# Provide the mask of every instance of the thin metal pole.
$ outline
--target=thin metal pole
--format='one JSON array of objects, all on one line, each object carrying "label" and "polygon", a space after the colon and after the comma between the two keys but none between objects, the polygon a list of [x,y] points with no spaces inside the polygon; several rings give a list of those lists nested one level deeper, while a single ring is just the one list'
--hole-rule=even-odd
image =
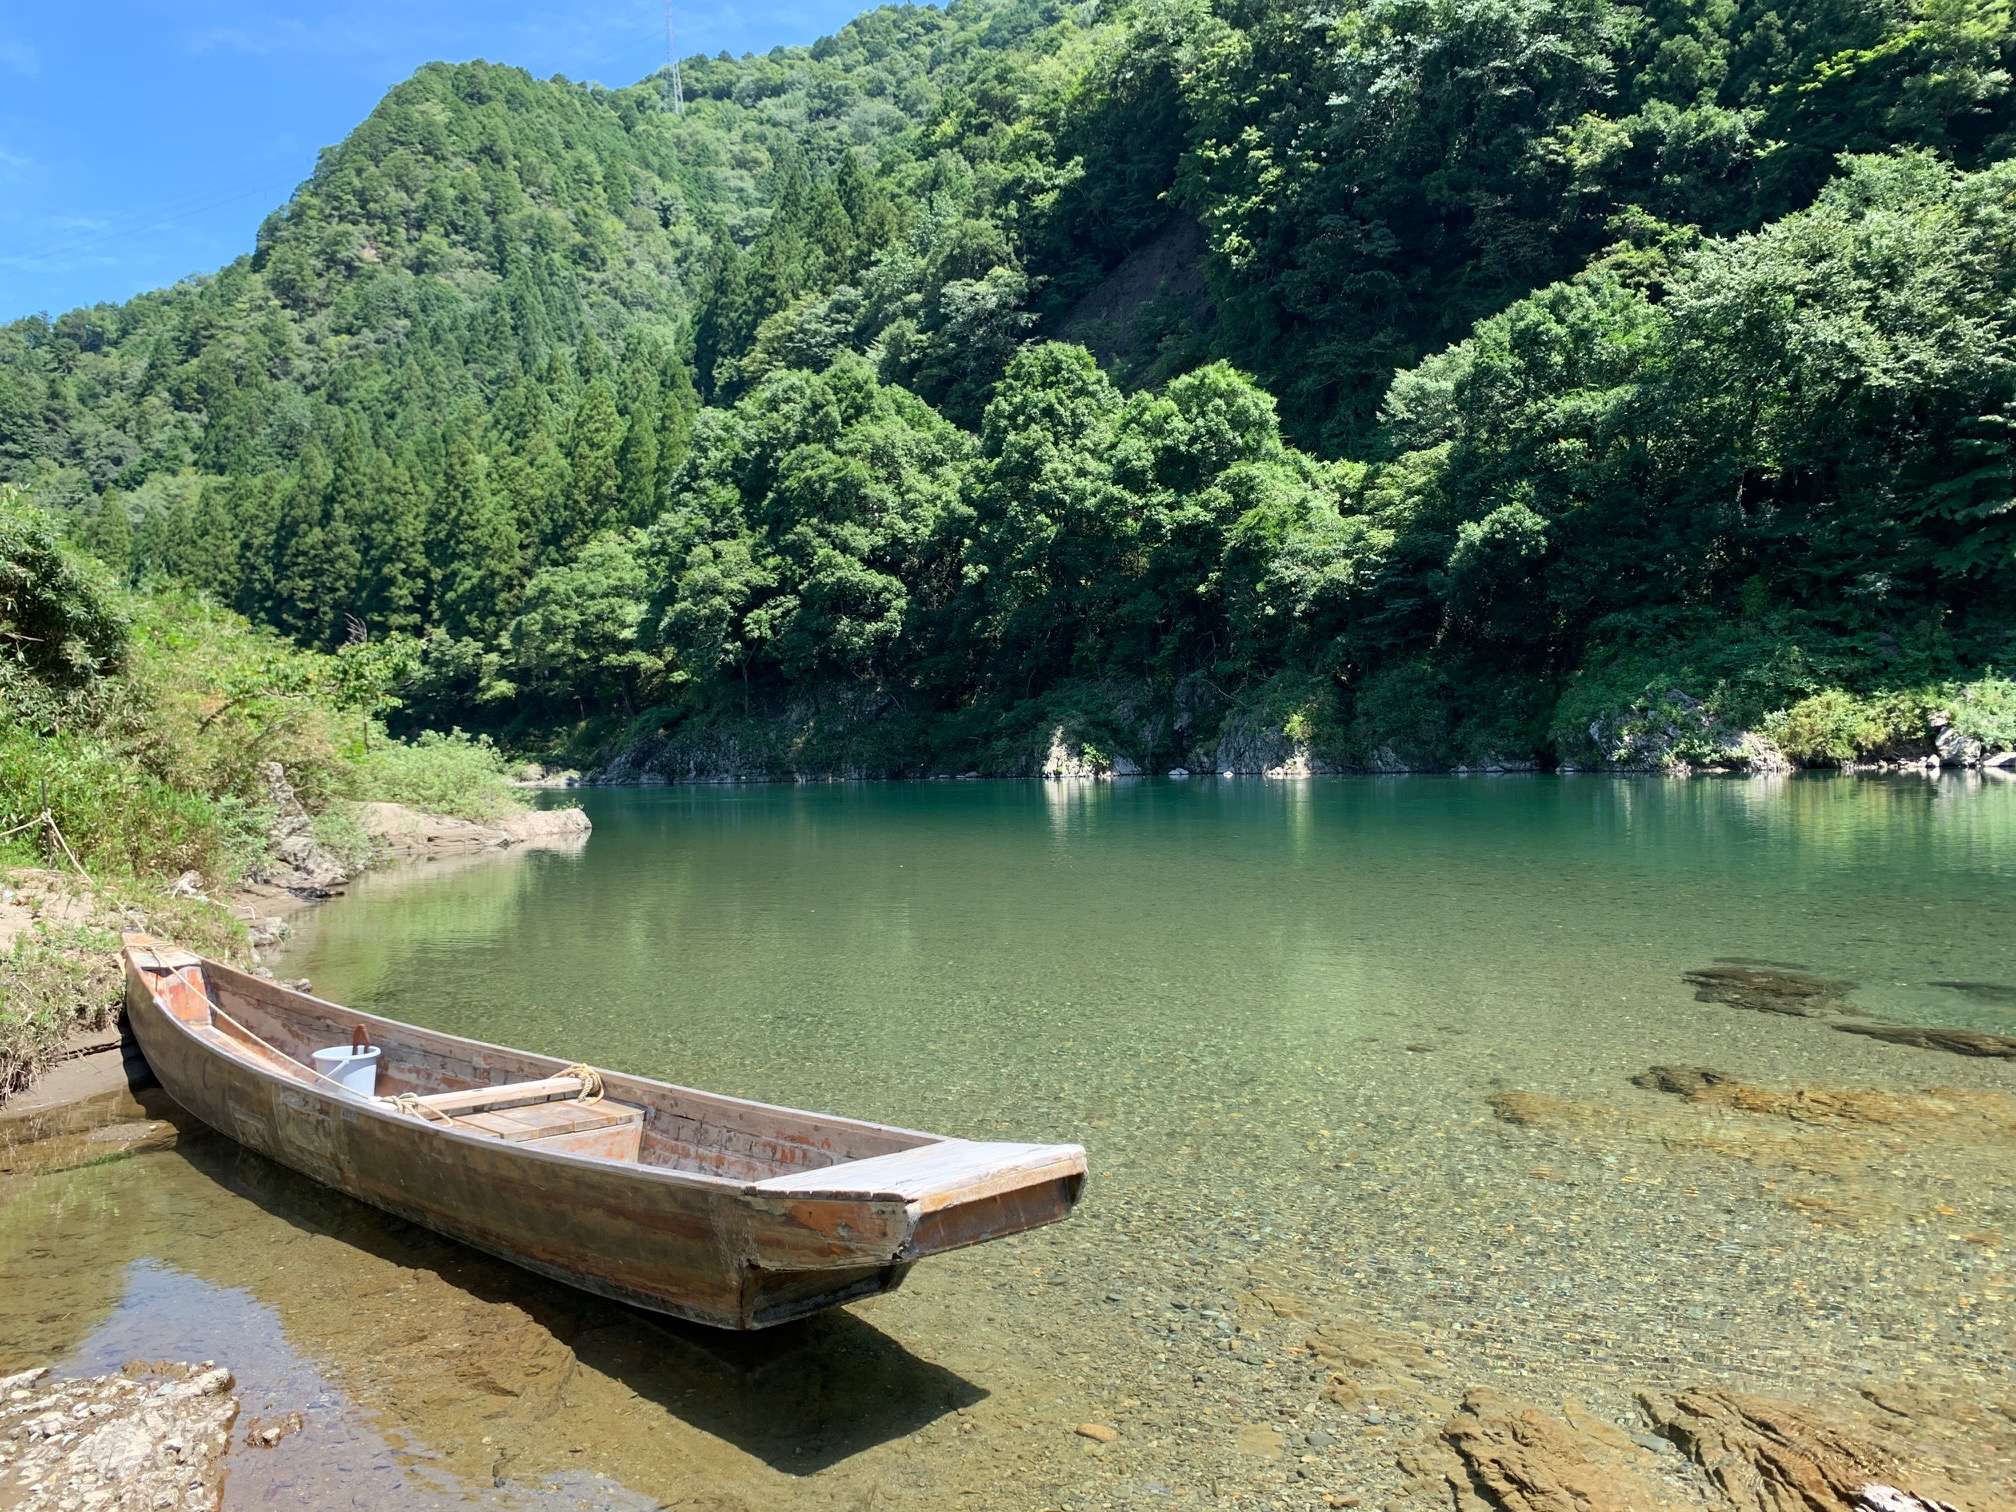
[{"label": "thin metal pole", "polygon": [[682,116],[684,107],[683,86],[677,49],[672,0],[667,0],[665,15],[668,65],[670,74],[671,94],[674,113]]}]

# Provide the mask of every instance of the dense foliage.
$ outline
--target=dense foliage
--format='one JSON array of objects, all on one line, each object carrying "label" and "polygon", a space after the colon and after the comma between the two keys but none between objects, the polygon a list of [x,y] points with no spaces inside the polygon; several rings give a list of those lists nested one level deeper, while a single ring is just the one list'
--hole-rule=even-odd
[{"label": "dense foliage", "polygon": [[226,885],[264,864],[274,813],[266,767],[276,761],[335,849],[362,841],[344,806],[348,800],[404,801],[438,812],[485,818],[514,805],[497,752],[460,734],[403,742],[387,739],[380,721],[414,671],[416,647],[396,639],[346,646],[334,655],[305,651],[225,610],[178,592],[133,595],[57,540],[48,517],[0,484],[0,860],[85,869],[94,881],[158,879],[194,869],[208,886]]},{"label": "dense foliage", "polygon": [[[252,257],[158,294],[0,330],[0,477],[17,480],[126,584],[179,583],[314,648],[401,633],[425,638],[405,717],[492,727],[523,741],[596,741],[778,718],[876,727],[875,769],[1019,768],[1058,725],[1143,763],[1182,760],[1250,716],[1339,761],[1604,760],[1679,693],[1717,722],[1771,726],[1807,760],[1923,744],[1968,683],[1987,709],[2016,650],[2016,529],[2011,454],[2011,22],[2000,5],[1852,0],[1706,6],[1612,0],[1222,0],[1087,6],[963,0],[946,10],[879,9],[811,48],[687,63],[688,110],[670,112],[663,78],[614,92],[487,65],[429,66],[395,91],[264,227]],[[59,640],[79,669],[112,653],[83,625]]]}]

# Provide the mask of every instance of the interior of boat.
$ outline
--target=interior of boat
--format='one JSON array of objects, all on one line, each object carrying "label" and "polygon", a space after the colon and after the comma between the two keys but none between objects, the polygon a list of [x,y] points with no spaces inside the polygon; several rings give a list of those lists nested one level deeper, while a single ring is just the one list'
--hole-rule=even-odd
[{"label": "interior of boat", "polygon": [[375,1095],[369,1100],[429,1125],[549,1151],[693,1172],[743,1182],[763,1182],[945,1143],[923,1133],[786,1109],[611,1073],[507,1048],[490,1046],[340,1007],[186,952],[155,948],[134,954],[164,1009],[219,1051],[334,1095],[361,1096],[318,1072],[311,1063],[315,1051],[367,1042],[378,1050]]}]

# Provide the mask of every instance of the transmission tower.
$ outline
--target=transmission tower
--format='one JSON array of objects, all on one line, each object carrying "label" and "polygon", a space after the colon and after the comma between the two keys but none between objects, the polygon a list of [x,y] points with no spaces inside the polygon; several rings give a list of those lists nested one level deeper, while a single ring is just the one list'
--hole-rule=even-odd
[{"label": "transmission tower", "polygon": [[665,11],[665,23],[672,108],[675,114],[683,115],[684,104],[683,87],[677,50],[672,0],[667,0]]}]

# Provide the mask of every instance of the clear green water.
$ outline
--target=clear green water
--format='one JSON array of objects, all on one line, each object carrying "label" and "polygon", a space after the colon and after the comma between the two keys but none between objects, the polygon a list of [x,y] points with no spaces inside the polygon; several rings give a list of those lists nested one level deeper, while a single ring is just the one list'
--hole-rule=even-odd
[{"label": "clear green water", "polygon": [[[1714,1379],[1812,1402],[1899,1377],[1974,1396],[2011,1392],[2008,1235],[2016,1235],[2016,1063],[1885,1045],[1800,1019],[1699,1002],[1680,974],[1729,957],[1781,962],[1852,982],[1857,1011],[1908,1022],[2016,1035],[2016,782],[1989,779],[1756,781],[1418,777],[1275,782],[961,783],[583,791],[596,830],[584,848],[375,874],[314,916],[275,969],[331,999],[478,1037],[759,1098],[978,1137],[1082,1140],[1094,1175],[1070,1223],[924,1265],[901,1292],[797,1330],[732,1342],[639,1320],[423,1238],[197,1134],[178,1150],[36,1181],[7,1208],[0,1297],[50,1277],[89,1301],[57,1314],[0,1301],[0,1342],[22,1356],[107,1327],[165,1264],[267,1310],[374,1434],[477,1501],[540,1485],[730,1508],[960,1506],[1321,1505],[1328,1494],[1407,1506],[1396,1448],[1432,1437],[1449,1401],[1479,1383],[1629,1421],[1632,1391]],[[1879,1089],[1904,1111],[1879,1124],[1743,1115],[1633,1086],[1650,1064],[1711,1065],[1764,1089]],[[1323,1322],[1406,1340],[1419,1369],[1336,1378],[1305,1351]],[[1120,1428],[1109,1450],[1070,1433],[1088,1418]],[[470,1375],[479,1346],[527,1378]],[[1504,1094],[1538,1094],[1545,1117],[1506,1117]]]},{"label": "clear green water", "polygon": [[[586,849],[426,881],[426,872],[367,880],[321,918],[284,966],[312,977],[318,994],[459,1032],[687,1082],[871,1116],[1067,1136],[1091,1115],[1176,1128],[1248,1083],[1396,1033],[1489,1040],[1502,1070],[1560,1080],[1609,1074],[1619,1039],[1638,1039],[1673,1014],[1728,1030],[1727,1013],[1699,1010],[1678,974],[1722,956],[1783,960],[1862,983],[1855,1000],[1881,1016],[2016,1032],[2016,986],[2003,1003],[1931,982],[2016,983],[2016,784],[1815,780],[1768,783],[1411,777],[1397,780],[883,784],[587,791],[579,796],[597,826]],[[1129,1097],[1130,1078],[1173,1058],[1191,1066],[1151,1099]]]}]

